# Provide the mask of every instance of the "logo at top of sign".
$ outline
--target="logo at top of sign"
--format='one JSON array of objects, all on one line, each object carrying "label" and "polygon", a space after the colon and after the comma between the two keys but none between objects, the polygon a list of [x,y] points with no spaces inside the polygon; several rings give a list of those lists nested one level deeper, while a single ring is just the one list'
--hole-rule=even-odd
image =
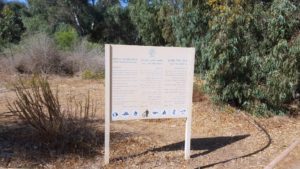
[{"label": "logo at top of sign", "polygon": [[154,48],[150,48],[152,49],[149,49],[149,55],[150,57],[154,57],[156,52],[155,53],[155,49]]}]

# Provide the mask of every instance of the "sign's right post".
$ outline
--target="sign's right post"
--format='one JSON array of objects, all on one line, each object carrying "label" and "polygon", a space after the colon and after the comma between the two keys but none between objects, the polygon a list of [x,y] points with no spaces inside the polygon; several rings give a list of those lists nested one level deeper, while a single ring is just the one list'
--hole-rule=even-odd
[{"label": "sign's right post", "polygon": [[[189,76],[191,82],[189,88],[189,99],[188,104],[189,102],[188,111],[188,112],[186,120],[185,140],[185,158],[186,160],[190,159],[191,145],[191,139],[192,121],[192,111],[193,111],[192,107],[193,103],[192,104],[193,92],[193,84],[194,78],[193,76]],[[192,65],[194,66],[189,67],[189,70],[192,75],[194,75],[194,67],[195,59],[196,58],[192,57]],[[195,51],[194,49],[192,56],[195,56]]]}]

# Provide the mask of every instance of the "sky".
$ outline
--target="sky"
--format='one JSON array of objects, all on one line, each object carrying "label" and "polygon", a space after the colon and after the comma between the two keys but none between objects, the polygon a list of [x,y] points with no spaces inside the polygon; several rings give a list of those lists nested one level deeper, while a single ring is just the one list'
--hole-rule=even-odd
[{"label": "sky", "polygon": [[25,3],[28,1],[26,0],[4,0],[7,2],[11,2],[15,1]]}]

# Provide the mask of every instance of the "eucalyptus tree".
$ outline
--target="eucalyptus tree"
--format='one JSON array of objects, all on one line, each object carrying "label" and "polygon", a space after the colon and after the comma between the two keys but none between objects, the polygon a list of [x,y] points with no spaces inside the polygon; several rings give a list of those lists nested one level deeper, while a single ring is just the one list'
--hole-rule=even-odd
[{"label": "eucalyptus tree", "polygon": [[2,1],[2,8],[0,11],[0,51],[1,49],[1,48],[5,47],[11,43],[18,43],[21,39],[21,37],[25,29],[22,22],[21,17],[18,10],[19,8],[20,10],[21,6],[9,4],[4,4]]},{"label": "eucalyptus tree", "polygon": [[30,29],[34,31],[45,30],[50,33],[54,33],[60,24],[68,24],[72,26],[77,30],[79,34],[83,36],[87,34],[92,30],[94,25],[96,12],[92,4],[87,0],[62,0],[64,1],[56,0],[28,0],[28,10],[29,14],[25,18],[26,22]]}]

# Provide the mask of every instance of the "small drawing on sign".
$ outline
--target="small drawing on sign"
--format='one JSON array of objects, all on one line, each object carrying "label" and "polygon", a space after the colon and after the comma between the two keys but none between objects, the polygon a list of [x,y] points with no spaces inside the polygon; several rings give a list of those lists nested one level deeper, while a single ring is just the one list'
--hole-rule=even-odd
[{"label": "small drawing on sign", "polygon": [[134,113],[134,116],[137,116],[138,114],[138,112],[136,110]]},{"label": "small drawing on sign", "polygon": [[175,115],[176,114],[176,110],[174,109],[172,114]]},{"label": "small drawing on sign", "polygon": [[112,117],[117,117],[118,115],[117,111],[116,113],[115,111],[112,115],[114,116]]},{"label": "small drawing on sign", "polygon": [[149,110],[147,110],[141,115],[144,117],[148,117],[149,113]]},{"label": "small drawing on sign", "polygon": [[162,114],[165,115],[166,115],[166,111],[164,110]]},{"label": "small drawing on sign", "polygon": [[158,114],[158,112],[154,111],[156,112],[153,112],[154,115]]},{"label": "small drawing on sign", "polygon": [[183,114],[187,111],[184,109],[184,110],[179,111]]},{"label": "small drawing on sign", "polygon": [[123,115],[124,116],[128,116],[130,114],[128,112],[124,112]]}]

